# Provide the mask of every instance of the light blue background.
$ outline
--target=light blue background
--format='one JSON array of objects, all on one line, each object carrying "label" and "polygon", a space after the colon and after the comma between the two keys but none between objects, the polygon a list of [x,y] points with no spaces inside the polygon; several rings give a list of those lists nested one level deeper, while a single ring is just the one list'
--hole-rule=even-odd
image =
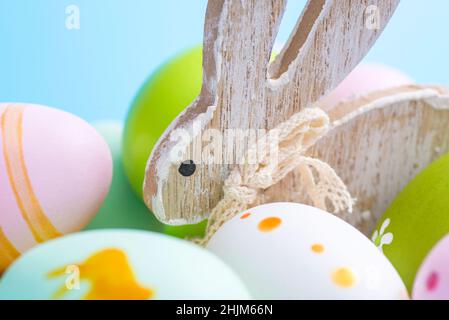
[{"label": "light blue background", "polygon": [[[144,81],[158,65],[181,50],[201,43],[206,0],[0,0],[0,102],[12,101],[31,102],[53,106],[72,112],[90,121],[105,119],[123,119],[136,92]],[[392,21],[368,56],[366,60],[395,66],[412,76],[418,83],[436,83],[449,85],[449,0],[403,0]],[[305,0],[291,0],[278,39],[279,44],[285,41],[304,5]],[[72,3],[80,7],[81,14],[81,30],[67,30],[65,26],[66,15],[65,8]]]}]

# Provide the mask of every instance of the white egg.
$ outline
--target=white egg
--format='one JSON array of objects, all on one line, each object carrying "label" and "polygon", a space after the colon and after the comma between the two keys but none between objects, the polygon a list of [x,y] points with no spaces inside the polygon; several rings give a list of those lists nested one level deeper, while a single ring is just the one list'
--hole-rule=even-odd
[{"label": "white egg", "polygon": [[235,270],[249,289],[255,299],[407,299],[407,291],[399,275],[387,259],[373,244],[368,238],[346,222],[320,209],[295,203],[272,203],[259,206],[243,212],[226,223],[217,231],[208,244],[207,248],[219,256]]}]

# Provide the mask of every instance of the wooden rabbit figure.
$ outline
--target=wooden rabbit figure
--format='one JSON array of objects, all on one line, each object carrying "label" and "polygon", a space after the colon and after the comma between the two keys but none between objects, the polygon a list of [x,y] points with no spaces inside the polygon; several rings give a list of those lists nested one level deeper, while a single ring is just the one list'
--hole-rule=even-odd
[{"label": "wooden rabbit figure", "polygon": [[[172,124],[160,139],[149,158],[144,183],[144,200],[158,218],[165,223],[175,225],[196,223],[233,205],[238,208],[262,202],[285,201],[311,203],[337,213],[366,232],[374,220],[403,186],[425,165],[437,156],[435,146],[439,153],[449,149],[449,135],[446,131],[449,121],[448,89],[412,86],[383,91],[329,108],[316,103],[337,86],[365,55],[385,27],[400,0],[310,0],[285,47],[273,62],[269,63],[272,48],[286,5],[286,0],[210,0],[207,9],[204,40],[203,85],[199,96]],[[250,151],[261,144],[254,136],[267,137],[274,128],[278,134],[276,142],[277,157],[257,159],[252,164]],[[354,214],[348,216],[351,206],[345,184],[357,200]],[[329,190],[337,194],[329,209],[327,201],[332,195]],[[220,200],[232,193],[234,197],[225,204]],[[310,159],[318,159],[319,175],[312,174],[318,166]],[[325,188],[309,188],[318,184],[323,180]],[[308,171],[300,170],[309,164],[316,168]],[[339,197],[344,203],[338,209]]]}]

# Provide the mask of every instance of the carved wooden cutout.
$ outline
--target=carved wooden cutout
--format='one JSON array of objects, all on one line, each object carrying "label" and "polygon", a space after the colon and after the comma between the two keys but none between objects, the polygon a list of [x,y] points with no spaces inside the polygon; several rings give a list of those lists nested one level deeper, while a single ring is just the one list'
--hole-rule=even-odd
[{"label": "carved wooden cutout", "polygon": [[[286,46],[270,66],[269,61],[273,45],[286,5],[286,0],[210,0],[206,16],[204,43],[203,86],[199,97],[168,128],[153,151],[148,163],[144,186],[144,200],[162,222],[173,224],[194,223],[204,219],[221,198],[223,182],[237,164],[228,162],[224,154],[234,153],[234,159],[241,159],[248,148],[248,140],[239,149],[224,142],[219,161],[207,165],[202,156],[203,144],[193,143],[206,131],[213,128],[224,136],[228,129],[271,129],[306,107],[310,107],[338,85],[366,54],[386,25],[398,4],[399,0],[310,0]],[[446,112],[427,107],[429,99],[415,96],[415,89],[403,89],[399,92],[383,92],[376,96],[350,102],[328,111],[335,122],[335,127],[310,152],[330,164],[343,179],[357,198],[363,210],[368,210],[377,215],[391,198],[417,171],[435,157],[429,144],[410,151],[420,164],[416,169],[409,168],[409,162],[401,165],[401,170],[392,176],[391,188],[384,192],[379,188],[384,187],[389,174],[395,173],[396,159],[402,162],[408,144],[399,139],[415,134],[415,141],[427,140],[430,135],[439,137],[442,152],[447,148],[443,127],[449,123]],[[279,184],[267,190],[267,199],[301,201],[297,177],[292,173]],[[367,27],[366,7],[375,5],[378,9],[378,28]],[[194,160],[197,168],[193,175],[186,177],[177,172],[183,160]],[[433,90],[436,101],[446,104],[445,90]],[[365,174],[370,167],[371,158],[393,167],[379,166]],[[396,138],[390,138],[384,134],[382,143],[367,141],[376,138],[385,131]],[[382,104],[381,108],[362,107],[372,99]],[[394,152],[386,153],[394,149],[403,151],[398,159]],[[409,97],[402,101],[395,100],[401,94]],[[187,137],[192,138],[184,145],[179,143]],[[421,130],[408,128],[416,123]],[[381,178],[374,171],[382,169]],[[390,94],[396,98],[387,102]]]}]

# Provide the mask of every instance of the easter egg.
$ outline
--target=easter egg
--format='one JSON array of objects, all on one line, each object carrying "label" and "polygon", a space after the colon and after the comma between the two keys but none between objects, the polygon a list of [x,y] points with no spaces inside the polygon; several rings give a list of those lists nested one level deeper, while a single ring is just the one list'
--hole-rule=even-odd
[{"label": "easter egg", "polygon": [[396,87],[413,83],[410,77],[398,70],[384,65],[370,63],[358,65],[340,84],[337,88],[332,91],[323,101],[324,104],[328,106],[333,106],[343,101],[375,91]]},{"label": "easter egg", "polygon": [[134,101],[128,114],[124,131],[123,150],[123,158],[125,171],[134,190],[138,195],[142,196],[142,188],[146,164],[152,150],[161,135],[174,119],[196,98],[200,91],[202,82],[202,45],[182,53],[159,68],[141,88]]},{"label": "easter egg", "polygon": [[164,230],[163,232],[168,235],[183,239],[187,238],[204,237],[207,225],[207,220],[205,220],[197,224],[189,225],[176,226],[166,225],[164,226]]},{"label": "easter egg", "polygon": [[416,278],[413,288],[413,299],[420,300],[449,300],[449,235],[440,240],[425,259],[418,272]]},{"label": "easter egg", "polygon": [[0,273],[22,253],[35,245],[71,232],[81,230],[97,212],[108,192],[112,175],[112,163],[110,151],[106,143],[93,127],[77,117],[62,111],[42,106],[27,104],[9,103],[0,105],[0,256]]},{"label": "easter egg", "polygon": [[427,255],[437,242],[449,232],[449,196],[449,153],[435,161],[420,173],[403,189],[380,219],[372,238],[374,242],[393,264],[401,276],[410,292],[418,269]]},{"label": "easter egg", "polygon": [[257,299],[402,299],[407,297],[407,291],[399,276],[391,264],[363,234],[344,221],[320,209],[296,203],[271,203],[256,207],[241,213],[225,223],[213,236],[206,247],[221,258],[237,272],[248,288],[252,296]]},{"label": "easter egg", "polygon": [[100,210],[85,229],[86,230],[109,228],[143,229],[153,231],[162,231],[163,226],[147,208],[138,196],[133,192],[124,172],[121,155],[123,127],[121,123],[114,121],[104,121],[94,124],[94,126],[107,142],[111,150],[114,166],[112,182],[110,191],[103,204]]},{"label": "easter egg", "polygon": [[185,241],[152,232],[132,230],[98,230],[78,233],[57,239],[36,247],[25,254],[11,266],[0,280],[0,299],[88,299],[97,300],[132,299],[250,299],[248,291],[233,271],[217,257],[200,247]]}]

